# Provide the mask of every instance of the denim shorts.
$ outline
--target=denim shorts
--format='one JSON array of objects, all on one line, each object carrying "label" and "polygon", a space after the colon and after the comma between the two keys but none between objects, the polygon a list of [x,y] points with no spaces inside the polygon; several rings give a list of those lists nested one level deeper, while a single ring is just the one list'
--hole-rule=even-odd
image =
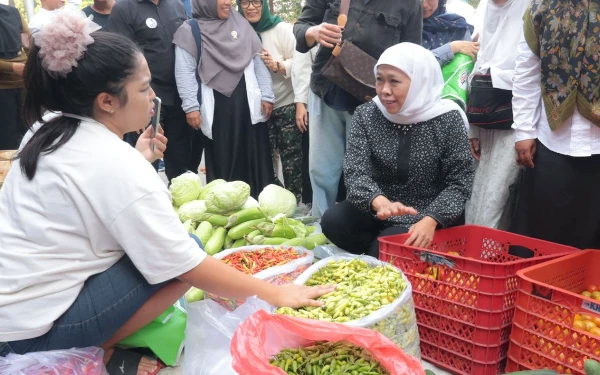
[{"label": "denim shorts", "polygon": [[117,263],[107,270],[91,277],[86,281],[78,297],[68,310],[56,320],[50,331],[39,337],[5,343],[0,342],[0,357],[5,356],[11,353],[24,354],[30,352],[66,349],[77,347],[101,346],[118,331],[151,296],[168,282],[153,285],[149,284],[133,264],[128,256],[124,256]]}]

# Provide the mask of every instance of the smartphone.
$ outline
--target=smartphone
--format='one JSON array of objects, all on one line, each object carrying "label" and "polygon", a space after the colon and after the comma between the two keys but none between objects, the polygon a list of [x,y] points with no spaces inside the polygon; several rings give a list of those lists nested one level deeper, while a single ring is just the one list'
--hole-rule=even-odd
[{"label": "smartphone", "polygon": [[161,108],[162,102],[160,98],[159,97],[155,97],[153,101],[154,101],[155,106],[154,107],[154,111],[155,113],[151,120],[151,125],[153,129],[153,132],[151,138],[151,150],[154,151],[154,142],[152,142],[152,141],[157,133],[160,122]]}]

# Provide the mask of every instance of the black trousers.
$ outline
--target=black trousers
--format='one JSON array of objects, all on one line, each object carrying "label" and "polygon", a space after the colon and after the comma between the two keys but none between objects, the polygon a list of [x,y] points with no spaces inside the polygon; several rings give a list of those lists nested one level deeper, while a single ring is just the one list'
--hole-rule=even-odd
[{"label": "black trousers", "polygon": [[321,224],[323,232],[328,239],[336,245],[341,248],[355,254],[366,254],[378,258],[379,254],[379,248],[378,237],[407,233],[409,228],[401,226],[385,227],[383,222],[375,218],[369,213],[360,210],[347,201],[342,201],[329,208],[322,217]]},{"label": "black trousers", "polygon": [[556,153],[550,150],[540,142],[536,140],[536,152],[534,156],[535,169],[527,168],[524,173],[519,188],[519,196],[510,231],[519,234],[584,249],[589,248],[600,249],[600,197],[598,188],[600,184],[600,154],[589,157],[572,157]]},{"label": "black trousers", "polygon": [[0,150],[14,150],[18,149],[23,136],[27,130],[22,115],[22,102],[24,89],[0,89],[0,114],[2,118],[0,121]]},{"label": "black trousers", "polygon": [[[176,102],[175,106],[162,106],[161,114],[163,119],[161,122],[168,140],[167,149],[164,157],[165,169],[165,173],[169,181],[174,178],[190,170],[197,171],[199,163],[192,166],[192,147],[196,148],[196,156],[198,153],[197,148],[203,148],[201,132],[196,131],[187,124],[186,115],[182,108],[180,102]],[[199,152],[201,158],[202,151]]]},{"label": "black trousers", "polygon": [[218,178],[228,181],[243,181],[249,184],[251,188],[251,196],[257,198],[263,188],[275,181],[269,138],[268,128],[266,123],[251,124],[251,120],[245,81],[243,77],[229,98],[215,90],[214,92],[215,102],[212,132],[213,139],[204,138],[206,174],[208,183]]}]

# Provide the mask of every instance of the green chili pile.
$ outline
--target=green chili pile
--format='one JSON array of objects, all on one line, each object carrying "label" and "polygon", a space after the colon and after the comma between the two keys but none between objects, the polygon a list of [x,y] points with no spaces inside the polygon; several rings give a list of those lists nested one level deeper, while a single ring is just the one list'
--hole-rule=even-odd
[{"label": "green chili pile", "polygon": [[365,349],[357,347],[351,344],[342,342],[318,342],[312,346],[295,349],[285,349],[271,359],[270,363],[275,366],[281,369],[289,375],[389,375],[389,372],[383,368],[379,362],[374,359]]}]

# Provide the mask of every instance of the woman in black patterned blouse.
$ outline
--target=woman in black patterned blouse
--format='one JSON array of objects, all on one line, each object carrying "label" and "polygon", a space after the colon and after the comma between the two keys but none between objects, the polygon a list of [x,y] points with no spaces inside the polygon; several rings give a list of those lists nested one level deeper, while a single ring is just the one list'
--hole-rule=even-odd
[{"label": "woman in black patterned blouse", "polygon": [[344,165],[348,195],[348,199],[327,210],[322,219],[323,232],[337,246],[357,254],[365,253],[377,257],[379,250],[377,238],[381,236],[411,232],[406,244],[425,248],[430,245],[435,229],[461,224],[465,205],[471,193],[474,173],[466,130],[467,120],[461,109],[453,102],[441,99],[443,80],[439,65],[431,52],[416,44],[402,43],[389,48],[382,54],[375,68],[377,96],[373,101],[358,107],[353,117]]}]

